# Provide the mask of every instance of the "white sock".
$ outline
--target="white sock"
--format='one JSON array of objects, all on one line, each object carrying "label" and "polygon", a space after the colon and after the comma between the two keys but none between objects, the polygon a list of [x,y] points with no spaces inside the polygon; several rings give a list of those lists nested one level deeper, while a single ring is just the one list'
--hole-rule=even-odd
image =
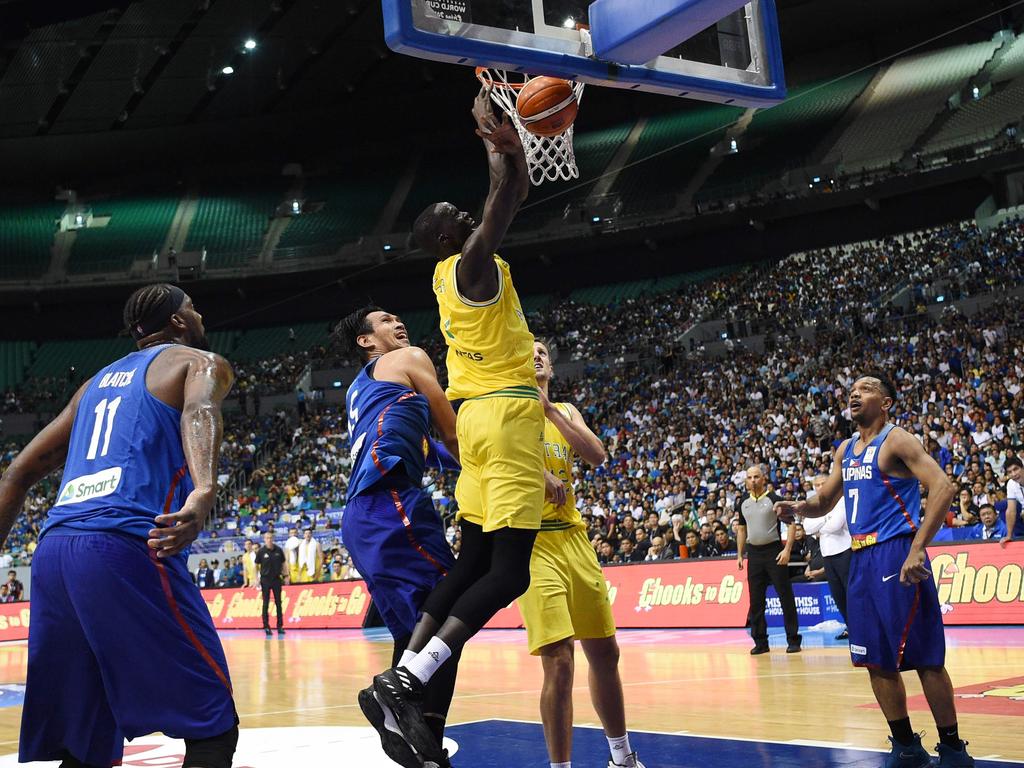
[{"label": "white sock", "polygon": [[550,768],[571,768],[571,761],[568,762],[550,763]]},{"label": "white sock", "polygon": [[385,728],[391,732],[400,734],[401,731],[393,714],[393,712],[380,698],[378,694],[374,691],[373,695],[376,701],[383,711]]},{"label": "white sock", "polygon": [[422,683],[426,684],[441,665],[447,661],[452,653],[449,647],[439,638],[435,636],[429,640],[425,647],[412,659],[405,665],[409,672],[418,678]]},{"label": "white sock", "polygon": [[627,734],[617,738],[606,737],[610,750],[613,763],[617,765],[626,765],[626,759],[632,752],[629,741],[628,732]]},{"label": "white sock", "polygon": [[411,651],[407,649],[403,651],[399,664],[396,666],[408,666],[409,662],[417,655],[416,652]]}]

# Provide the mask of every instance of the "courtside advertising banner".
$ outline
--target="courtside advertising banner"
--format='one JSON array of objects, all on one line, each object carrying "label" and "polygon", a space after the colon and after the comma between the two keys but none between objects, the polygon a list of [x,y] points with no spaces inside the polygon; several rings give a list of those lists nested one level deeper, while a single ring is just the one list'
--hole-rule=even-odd
[{"label": "courtside advertising banner", "polygon": [[[291,585],[282,587],[282,605],[285,629],[317,628],[361,628],[369,606],[369,594],[363,581],[339,582]],[[262,627],[262,593],[259,589],[230,588],[201,591],[215,625],[219,629],[257,629]],[[271,595],[269,613],[271,626],[276,628],[276,609]]]},{"label": "courtside advertising banner", "polygon": [[[607,567],[603,568],[616,625],[621,628],[744,627],[749,604],[745,570],[739,571],[733,558]],[[960,543],[929,547],[929,551],[945,625],[1024,625],[1024,541],[1015,541],[1004,547],[992,542]],[[286,629],[362,628],[371,599],[363,581],[284,586],[282,600]],[[217,629],[261,629],[262,595],[257,589],[206,589],[202,593]],[[797,594],[803,607],[802,626],[837,617],[826,584],[797,585]],[[28,602],[0,604],[0,641],[25,640],[28,635],[30,614]],[[498,612],[487,628],[518,628],[523,625],[518,609],[514,604]],[[768,623],[773,624],[780,620],[771,613],[777,599],[771,590]],[[273,600],[270,605],[271,626],[277,626]]]}]

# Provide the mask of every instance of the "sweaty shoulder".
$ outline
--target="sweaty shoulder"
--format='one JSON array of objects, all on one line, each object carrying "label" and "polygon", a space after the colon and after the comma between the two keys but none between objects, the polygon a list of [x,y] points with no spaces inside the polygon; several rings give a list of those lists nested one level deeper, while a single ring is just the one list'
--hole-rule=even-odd
[{"label": "sweaty shoulder", "polygon": [[207,370],[212,377],[227,377],[228,384],[233,381],[233,371],[226,359],[216,353],[197,349],[183,345],[173,345],[162,351],[152,360],[147,371],[146,384],[149,392],[166,404],[179,409],[183,407],[185,378],[189,371],[198,368]]},{"label": "sweaty shoulder", "polygon": [[374,370],[374,378],[379,381],[386,381],[408,385],[411,372],[426,365],[433,367],[433,363],[422,348],[411,346],[390,351],[379,357]]}]

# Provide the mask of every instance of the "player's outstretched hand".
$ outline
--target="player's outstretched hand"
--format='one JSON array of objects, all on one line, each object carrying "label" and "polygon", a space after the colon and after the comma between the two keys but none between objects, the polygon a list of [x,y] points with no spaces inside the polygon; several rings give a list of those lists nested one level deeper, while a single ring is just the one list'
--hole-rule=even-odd
[{"label": "player's outstretched hand", "polygon": [[908,586],[914,585],[931,577],[931,571],[925,566],[926,558],[926,553],[922,550],[917,550],[912,548],[905,561],[901,569],[900,576],[900,580],[903,585]]},{"label": "player's outstretched hand", "polygon": [[150,530],[147,543],[150,548],[156,550],[158,557],[165,558],[178,554],[195,541],[203,527],[215,501],[215,493],[192,490],[179,512],[157,516],[154,521],[158,527]]},{"label": "player's outstretched hand", "polygon": [[564,482],[546,469],[544,473],[545,483],[545,499],[550,502],[556,507],[561,507],[566,503],[567,495]]},{"label": "player's outstretched hand", "polygon": [[476,134],[487,142],[492,152],[502,154],[513,154],[517,152],[522,152],[522,145],[517,130],[508,116],[503,114],[501,121],[496,117],[490,97],[491,87],[483,86],[475,98],[472,113],[477,125]]},{"label": "player's outstretched hand", "polygon": [[773,509],[778,518],[783,522],[788,524],[795,522],[795,516],[800,514],[805,502],[799,501],[780,501],[775,503]]}]

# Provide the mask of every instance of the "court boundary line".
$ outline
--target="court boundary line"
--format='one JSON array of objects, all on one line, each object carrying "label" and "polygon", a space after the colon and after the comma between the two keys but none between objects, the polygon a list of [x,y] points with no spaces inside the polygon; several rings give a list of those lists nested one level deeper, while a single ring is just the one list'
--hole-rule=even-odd
[{"label": "court boundary line", "polygon": [[[786,741],[776,739],[702,734],[686,731],[667,732],[635,728],[627,728],[629,733],[670,736],[686,736],[702,739],[722,740],[764,744],[775,744],[785,746],[808,746],[831,749],[840,749],[863,752],[885,754],[889,750],[855,746],[845,742],[811,741],[798,739]],[[462,722],[446,724],[446,728],[495,722],[509,722],[544,727],[540,721],[509,718],[486,718]],[[1018,765],[1024,765],[1024,761],[988,756],[975,759]],[[577,725],[573,724],[573,728],[584,728],[592,730],[603,730],[602,726],[586,724]]]}]

